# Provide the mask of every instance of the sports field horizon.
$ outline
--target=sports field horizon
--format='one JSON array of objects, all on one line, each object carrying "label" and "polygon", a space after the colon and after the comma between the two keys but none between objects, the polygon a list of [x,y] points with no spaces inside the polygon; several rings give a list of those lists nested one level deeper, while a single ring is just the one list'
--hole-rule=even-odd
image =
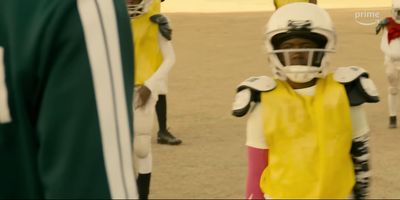
[{"label": "sports field horizon", "polygon": [[[274,10],[273,1],[271,0],[165,0],[162,4],[162,12],[170,13],[189,12],[202,12],[206,13],[231,12],[241,12],[264,11],[269,11]],[[327,9],[344,8],[372,8],[391,7],[391,0],[318,0],[318,4],[322,7]]]}]

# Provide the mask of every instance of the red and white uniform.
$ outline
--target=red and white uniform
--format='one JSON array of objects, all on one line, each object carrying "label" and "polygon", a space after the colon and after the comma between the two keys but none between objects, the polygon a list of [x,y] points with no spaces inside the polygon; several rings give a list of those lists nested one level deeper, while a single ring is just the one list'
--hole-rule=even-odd
[{"label": "red and white uniform", "polygon": [[397,116],[397,95],[399,91],[400,53],[400,21],[398,15],[399,14],[398,10],[400,7],[400,0],[393,0],[393,4],[392,9],[393,17],[387,17],[385,20],[385,24],[382,37],[380,46],[382,51],[385,55],[384,63],[386,67],[386,73],[388,80],[389,85],[388,90],[388,102],[389,116]]}]

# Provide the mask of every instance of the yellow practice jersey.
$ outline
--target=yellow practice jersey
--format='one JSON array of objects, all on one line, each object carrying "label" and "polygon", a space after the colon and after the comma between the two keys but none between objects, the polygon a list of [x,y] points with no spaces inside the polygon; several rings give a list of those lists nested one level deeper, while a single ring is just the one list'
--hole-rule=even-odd
[{"label": "yellow practice jersey", "polygon": [[261,94],[261,103],[263,111],[264,132],[269,149],[268,167],[264,170],[260,182],[260,186],[265,194],[274,199],[288,198],[292,199],[307,198],[314,199],[325,198],[332,199],[336,198],[347,199],[351,193],[355,182],[355,177],[350,152],[352,141],[352,129],[350,113],[350,107],[344,86],[333,79],[332,74],[323,79],[318,79],[316,86],[316,92],[314,96],[304,96],[297,93],[285,82],[277,80],[277,85],[276,89]]},{"label": "yellow practice jersey", "polygon": [[282,6],[290,3],[301,2],[307,3],[310,1],[308,0],[274,0],[274,3],[277,9],[278,8],[282,7]]},{"label": "yellow practice jersey", "polygon": [[135,85],[141,85],[155,73],[161,64],[163,59],[159,44],[158,38],[159,30],[158,24],[151,21],[150,17],[156,14],[160,13],[160,0],[153,0],[151,4],[148,9],[148,12],[142,15],[131,20],[131,24],[133,35],[134,42],[135,62]]}]

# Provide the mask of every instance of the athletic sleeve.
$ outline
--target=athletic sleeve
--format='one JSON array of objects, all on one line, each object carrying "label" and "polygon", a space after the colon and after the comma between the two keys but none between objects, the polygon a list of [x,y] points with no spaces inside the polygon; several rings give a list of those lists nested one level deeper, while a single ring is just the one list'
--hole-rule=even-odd
[{"label": "athletic sleeve", "polygon": [[362,106],[352,106],[354,107],[350,107],[350,112],[352,121],[353,135],[353,139],[364,135],[368,133],[370,129],[368,124],[365,112]]},{"label": "athletic sleeve", "polygon": [[261,149],[250,147],[247,148],[248,152],[248,162],[247,177],[246,190],[246,194],[245,198],[248,199],[264,199],[264,195],[260,187],[260,182],[261,176],[265,168],[267,167],[268,163],[268,150],[266,149]]},{"label": "athletic sleeve", "polygon": [[368,134],[369,130],[364,110],[361,106],[354,106],[356,107],[351,107],[351,111],[353,127],[353,137],[351,150],[351,154],[354,166],[356,181],[355,185],[353,189],[353,195],[355,199],[365,199],[368,195],[369,183],[370,179],[369,158],[369,136]]},{"label": "athletic sleeve", "polygon": [[265,138],[263,130],[262,111],[262,107],[258,102],[254,107],[253,111],[250,114],[247,122],[246,133],[246,144],[247,146],[256,148],[261,149],[268,149],[267,142]]},{"label": "athletic sleeve", "polygon": [[245,199],[263,199],[264,197],[259,184],[262,173],[268,164],[268,149],[263,132],[262,113],[262,106],[257,102],[253,107],[253,109],[249,115],[248,122],[247,120],[246,141],[247,149],[248,153],[247,158],[248,159],[247,164],[248,166],[247,173],[246,194]]},{"label": "athletic sleeve", "polygon": [[153,92],[157,94],[162,94],[166,92],[166,80],[168,76],[168,73],[175,63],[175,53],[173,47],[172,42],[167,39],[161,35],[160,31],[158,35],[159,44],[161,51],[163,59],[162,63],[161,64],[157,70],[149,79],[145,81],[145,85]]}]

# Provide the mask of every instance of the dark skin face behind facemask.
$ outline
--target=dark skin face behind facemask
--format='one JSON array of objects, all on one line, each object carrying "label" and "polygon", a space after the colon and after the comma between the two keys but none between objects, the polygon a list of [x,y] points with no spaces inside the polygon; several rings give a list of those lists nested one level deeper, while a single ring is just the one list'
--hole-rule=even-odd
[{"label": "dark skin face behind facemask", "polygon": [[[285,41],[280,44],[277,49],[303,49],[318,48],[318,45],[314,42],[308,39],[300,38],[293,38]],[[308,59],[308,52],[294,52],[289,54],[290,65],[307,65]],[[317,79],[315,78],[312,80],[304,83],[300,83],[294,82],[289,79],[286,80],[293,89],[298,89],[310,87],[316,84]],[[286,64],[282,55],[277,57],[281,60],[281,63]]]}]

